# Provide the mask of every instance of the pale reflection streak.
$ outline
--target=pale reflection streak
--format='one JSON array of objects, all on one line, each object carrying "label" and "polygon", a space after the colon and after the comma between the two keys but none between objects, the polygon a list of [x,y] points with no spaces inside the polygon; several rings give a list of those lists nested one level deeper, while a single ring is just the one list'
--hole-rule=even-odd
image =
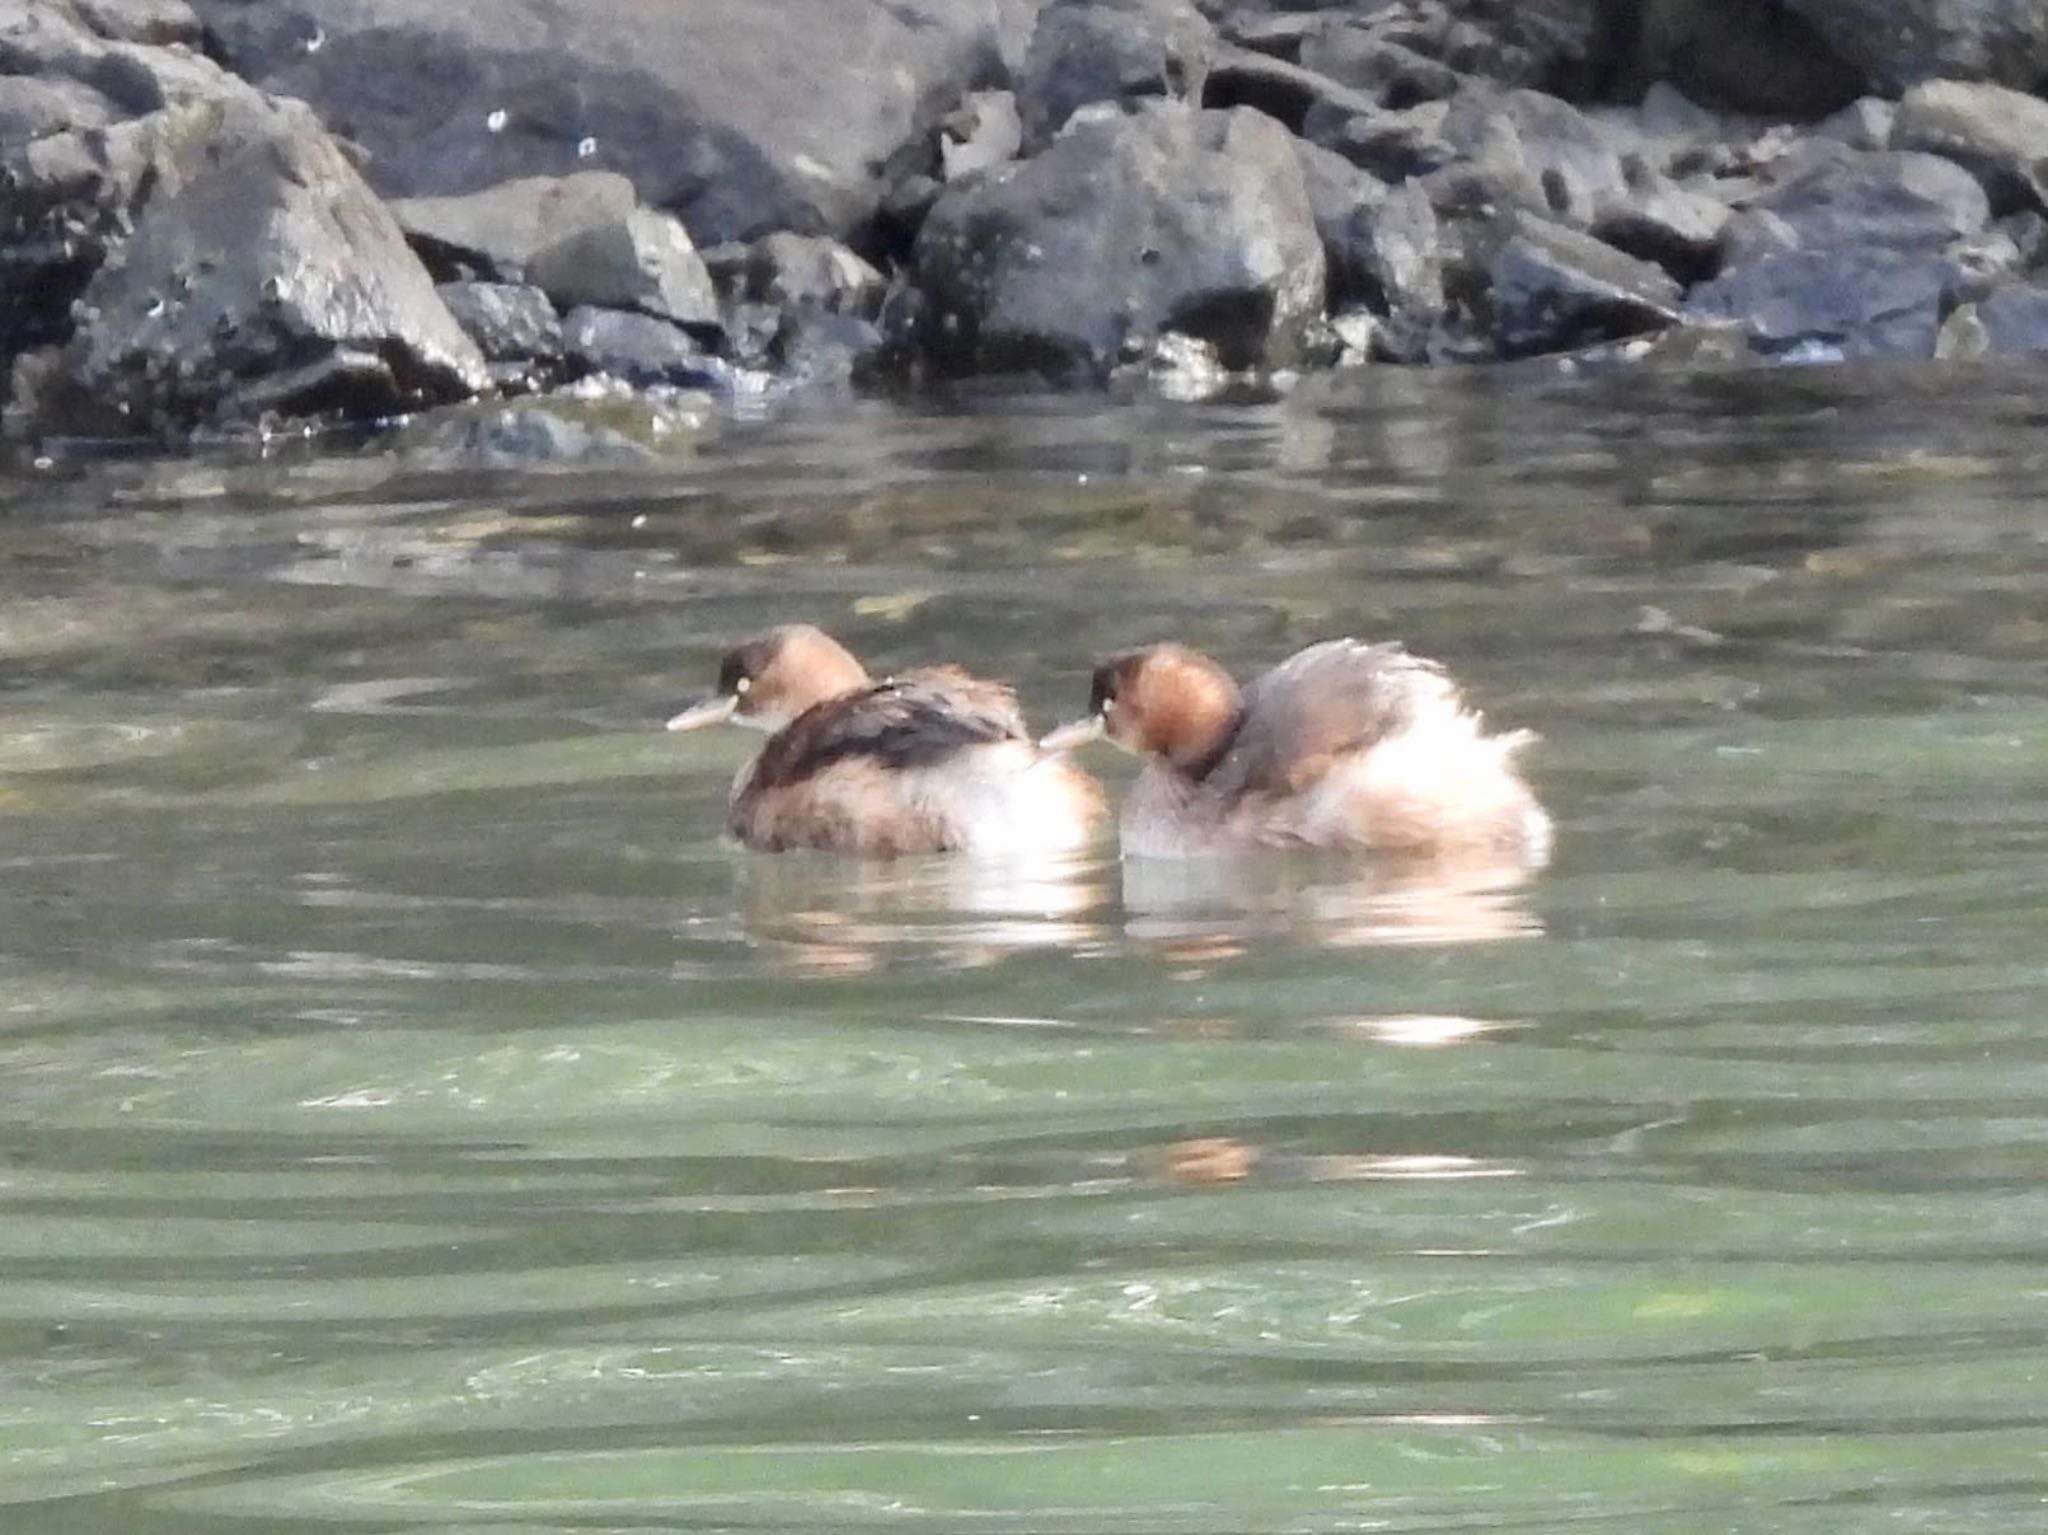
[{"label": "pale reflection streak", "polygon": [[1541,936],[1541,922],[1526,908],[1522,888],[1532,871],[1515,863],[1361,864],[1312,858],[1126,861],[1120,868],[1127,934],[1137,939],[1178,945],[1279,937],[1329,947],[1462,944]]},{"label": "pale reflection streak", "polygon": [[1082,950],[1099,944],[1105,933],[1106,878],[1101,860],[1067,856],[983,858],[963,857],[909,858],[882,863],[799,853],[745,859],[739,889],[741,922],[749,938],[805,974],[851,974],[876,969],[894,952],[915,948],[962,967],[987,964],[1022,949]]}]

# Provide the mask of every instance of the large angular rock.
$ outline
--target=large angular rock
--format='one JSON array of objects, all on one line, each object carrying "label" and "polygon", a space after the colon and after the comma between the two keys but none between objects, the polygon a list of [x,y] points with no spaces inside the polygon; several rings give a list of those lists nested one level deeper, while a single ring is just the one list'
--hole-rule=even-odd
[{"label": "large angular rock", "polygon": [[1677,321],[1682,294],[1676,282],[1657,267],[1630,257],[1585,234],[1524,215],[1510,221],[1488,267],[1493,340],[1502,356],[1513,358],[1568,350],[1661,329]]},{"label": "large angular rock", "polygon": [[1026,156],[1041,151],[1078,108],[1100,102],[1128,103],[1154,97],[1199,103],[1215,45],[1214,28],[1188,0],[1054,0],[1041,12],[1015,92]]},{"label": "large angular rock", "polygon": [[906,157],[929,159],[931,131],[967,88],[994,82],[1003,71],[1002,48],[1020,18],[1004,0],[706,0],[653,4],[645,0],[498,0],[475,6],[437,0],[195,0],[221,58],[244,77],[311,102],[330,126],[370,150],[370,180],[386,196],[442,195],[479,190],[518,177],[608,168],[629,177],[643,202],[678,213],[696,240],[710,244],[783,230],[843,236],[868,224]]},{"label": "large angular rock", "polygon": [[1093,115],[1075,122],[1039,157],[950,188],[935,206],[917,241],[912,277],[917,301],[903,328],[933,368],[943,373],[1036,371],[1058,377],[1104,378],[1119,362],[1146,356],[1164,333],[1177,331],[1211,343],[1228,368],[1289,364],[1301,355],[1324,306],[1325,264],[1301,171],[1286,130],[1249,108],[1205,112],[1161,103],[1123,115]]},{"label": "large angular rock", "polygon": [[1944,80],[1922,84],[1906,92],[1891,127],[1891,144],[1894,149],[1926,151],[1956,161],[1978,177],[1998,214],[2048,207],[2048,101],[1998,85]]},{"label": "large angular rock", "polygon": [[175,196],[166,188],[144,199],[132,234],[87,286],[80,303],[84,317],[67,353],[67,369],[86,397],[147,429],[172,430],[269,411],[375,417],[470,395],[489,382],[480,354],[454,320],[390,216],[307,110],[248,98],[177,108],[165,131],[179,149]]},{"label": "large angular rock", "polygon": [[627,311],[586,306],[571,311],[561,320],[565,355],[576,372],[611,376],[638,387],[662,385],[723,390],[729,383],[729,369],[707,353],[685,330],[654,316]]},{"label": "large angular rock", "polygon": [[710,274],[679,220],[653,210],[635,207],[622,217],[590,223],[534,254],[527,263],[527,277],[563,309],[584,305],[635,310],[676,324],[715,327],[720,317]]},{"label": "large angular rock", "polygon": [[1867,153],[1845,151],[1819,158],[1793,171],[1789,178],[1753,200],[1750,207],[1771,214],[1788,226],[1801,249],[1849,248],[1913,254],[1934,253],[1982,229],[1990,219],[1989,200],[1974,177],[1950,161],[1926,154],[1903,152]]},{"label": "large angular rock", "polygon": [[1553,97],[1526,88],[1502,92],[1482,84],[1462,91],[1449,107],[1441,131],[1460,159],[1431,177],[1432,197],[1441,212],[1522,209],[1575,228],[1587,228],[1606,205],[1630,195],[1622,161],[1623,142],[1616,129]]},{"label": "large angular rock", "polygon": [[443,283],[436,289],[452,315],[487,360],[494,380],[503,387],[529,389],[541,387],[559,374],[564,354],[563,337],[555,308],[539,289],[524,285],[469,281]]},{"label": "large angular rock", "polygon": [[1769,356],[1814,359],[1931,356],[1940,323],[1943,294],[1952,274],[1947,262],[1874,249],[1848,248],[1823,251],[1794,251],[1765,256],[1702,285],[1690,294],[1687,308],[1694,319],[1738,323],[1754,350]]},{"label": "large angular rock", "polygon": [[586,172],[563,177],[522,177],[467,195],[397,199],[389,204],[402,229],[436,274],[450,281],[466,277],[514,283],[524,281],[533,258],[545,249],[593,226],[624,221],[636,208],[635,188],[625,177],[610,172]]}]

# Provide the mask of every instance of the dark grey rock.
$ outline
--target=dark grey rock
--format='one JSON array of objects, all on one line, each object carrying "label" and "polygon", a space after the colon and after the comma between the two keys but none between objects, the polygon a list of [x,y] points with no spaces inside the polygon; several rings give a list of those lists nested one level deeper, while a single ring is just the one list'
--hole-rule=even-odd
[{"label": "dark grey rock", "polygon": [[1987,351],[1997,355],[2034,354],[2048,352],[2048,289],[2022,284],[2004,288],[1985,299],[1977,306],[1978,319],[1983,326]]},{"label": "dark grey rock", "polygon": [[1734,212],[1724,226],[1720,241],[1718,267],[1723,270],[1731,270],[1771,256],[1801,249],[1798,234],[1786,221],[1775,214],[1757,209],[1743,209]]},{"label": "dark grey rock", "polygon": [[1997,214],[2048,207],[2048,103],[2025,93],[1990,84],[1942,80],[1914,86],[1899,104],[1891,136],[1892,148],[1929,152],[1953,160],[1979,178]]},{"label": "dark grey rock", "polygon": [[1294,62],[1261,54],[1241,47],[1223,46],[1217,50],[1203,95],[1203,104],[1216,109],[1248,105],[1279,121],[1299,134],[1313,114],[1324,120],[1379,115],[1381,109],[1375,100]]},{"label": "dark grey rock", "polygon": [[1327,77],[1365,97],[1381,108],[1405,108],[1427,100],[1449,99],[1465,81],[1457,69],[1421,48],[1445,49],[1447,29],[1421,35],[1411,30],[1388,25],[1385,15],[1362,18],[1327,12],[1325,25],[1303,41],[1298,58],[1303,68]]},{"label": "dark grey rock", "polygon": [[602,168],[629,176],[643,203],[675,212],[701,242],[747,239],[780,229],[844,236],[870,223],[907,150],[929,156],[933,130],[966,90],[999,78],[1003,45],[1028,14],[1006,0],[695,0],[651,5],[645,0],[499,0],[471,7],[440,0],[196,0],[218,55],[243,77],[310,102],[329,124],[371,151],[370,178],[385,196],[445,195],[479,190],[514,178]]},{"label": "dark grey rock", "polygon": [[527,285],[466,281],[442,283],[436,289],[452,315],[489,363],[558,363],[563,356],[563,338],[556,310],[541,289]]},{"label": "dark grey rock", "polygon": [[1460,153],[1444,136],[1444,124],[1449,112],[1448,102],[1434,101],[1395,111],[1355,111],[1335,102],[1321,101],[1310,106],[1301,126],[1302,136],[1312,143],[1331,149],[1391,185],[1432,174],[1456,161]]},{"label": "dark grey rock", "polygon": [[1127,104],[1152,97],[1200,103],[1216,40],[1213,27],[1188,0],[1053,0],[1041,13],[1015,90],[1025,155],[1038,154],[1079,108],[1097,103]]},{"label": "dark grey rock", "polygon": [[1498,210],[1522,209],[1581,230],[1589,226],[1603,208],[1628,196],[1629,190],[1614,130],[1564,102],[1531,90],[1496,91],[1487,85],[1465,89],[1451,104],[1440,131],[1458,153],[1459,160],[1426,178],[1439,212],[1483,214]]},{"label": "dark grey rock", "polygon": [[769,350],[769,358],[787,382],[809,388],[844,386],[863,377],[882,352],[884,340],[881,330],[872,320],[853,314],[811,309],[785,314]]},{"label": "dark grey rock", "polygon": [[102,38],[139,44],[200,46],[202,29],[199,19],[186,0],[69,0],[81,20]]},{"label": "dark grey rock", "polygon": [[892,308],[897,330],[941,374],[1026,371],[1101,379],[1119,362],[1148,355],[1160,334],[1177,330],[1214,345],[1228,369],[1289,365],[1299,357],[1324,304],[1325,264],[1298,161],[1286,130],[1249,108],[1203,113],[1176,104],[1155,104],[1125,116],[1078,119],[1040,157],[949,188],[934,208],[916,243],[912,298]]},{"label": "dark grey rock", "polygon": [[[1919,82],[1935,78],[1981,79],[2025,89],[2048,75],[2048,8],[2034,0],[1779,0],[1785,13],[1804,22],[1829,54],[1860,77],[1866,90],[1893,97]],[[1700,9],[1711,7],[1716,0],[1691,0]]]},{"label": "dark grey rock", "polygon": [[1373,227],[1389,192],[1385,184],[1334,152],[1298,139],[1293,146],[1299,159],[1312,216],[1325,253],[1329,301],[1332,306],[1365,301],[1369,290],[1377,297],[1377,285],[1369,269]]},{"label": "dark grey rock", "polygon": [[532,259],[544,249],[581,230],[626,219],[637,205],[633,184],[623,176],[607,172],[586,172],[562,177],[545,176],[514,179],[478,192],[457,196],[398,199],[390,205],[400,225],[437,275],[449,280],[471,276],[507,282],[523,282]]},{"label": "dark grey rock", "polygon": [[21,144],[56,132],[104,127],[121,115],[102,93],[77,80],[62,77],[0,76],[0,144]]},{"label": "dark grey rock", "polygon": [[1717,199],[1686,189],[1638,161],[1627,164],[1628,191],[1609,200],[1592,221],[1592,235],[1631,256],[1654,263],[1685,284],[1695,282],[1711,274],[1720,263],[1722,235],[1731,217],[1731,210]]},{"label": "dark grey rock", "polygon": [[1600,0],[1523,0],[1512,5],[1493,0],[1410,0],[1406,3],[1329,9],[1322,29],[1303,40],[1297,58],[1307,66],[1379,98],[1384,106],[1400,108],[1456,89],[1459,77],[1478,77],[1508,85],[1529,86],[1568,95],[1585,95],[1607,71],[1612,49],[1610,20]]},{"label": "dark grey rock", "polygon": [[1840,108],[1871,87],[1864,73],[1826,44],[1816,29],[1780,0],[1653,0],[1645,4],[1614,8],[1614,16],[1632,21],[1634,47],[1623,71],[1623,85],[1667,80],[1694,100],[1735,111],[1810,122]]},{"label": "dark grey rock", "polygon": [[1687,301],[1690,316],[1702,321],[1732,321],[1741,325],[1752,347],[1764,355],[1815,360],[1870,357],[1931,357],[1950,269],[1942,260],[1863,248],[1777,253],[1736,268],[1695,289]]},{"label": "dark grey rock", "polygon": [[1983,189],[1970,174],[1948,160],[1921,153],[1869,153],[1845,151],[1806,165],[1753,201],[1752,207],[1778,216],[1804,249],[1854,248],[1929,255],[1985,227],[1991,212]]},{"label": "dark grey rock", "polygon": [[2048,218],[2030,209],[1997,220],[1993,227],[2011,239],[2018,253],[2018,262],[2021,270],[2034,270],[2048,260]]},{"label": "dark grey rock", "polygon": [[756,241],[747,249],[742,291],[747,299],[786,311],[815,311],[872,319],[879,311],[886,283],[880,272],[855,252],[829,239],[780,233]]},{"label": "dark grey rock", "polygon": [[1325,17],[1315,12],[1265,12],[1225,6],[1213,18],[1223,39],[1238,48],[1284,61],[1299,63],[1304,42],[1326,25]]},{"label": "dark grey rock", "polygon": [[1658,267],[1625,255],[1586,234],[1524,215],[1510,221],[1488,267],[1493,339],[1502,356],[1512,358],[1564,351],[1660,329],[1677,321],[1681,297],[1679,286]]},{"label": "dark grey rock", "polygon": [[668,386],[725,390],[730,387],[730,372],[685,330],[670,322],[643,313],[586,306],[571,310],[561,321],[564,350],[574,373],[607,375],[637,387]]},{"label": "dark grey rock", "polygon": [[621,217],[592,222],[534,253],[526,264],[526,277],[563,309],[584,305],[635,310],[678,324],[716,327],[720,318],[711,276],[681,223],[672,216],[637,207]]},{"label": "dark grey rock", "polygon": [[1023,141],[1021,119],[1014,94],[1008,91],[971,92],[941,126],[940,149],[942,178],[948,182],[1017,158]]},{"label": "dark grey rock", "polygon": [[297,103],[273,102],[238,84],[211,101],[190,102],[122,126],[119,147],[98,146],[125,187],[100,187],[134,226],[84,288],[63,367],[77,407],[109,430],[173,431],[270,412],[378,417],[470,394],[487,383],[482,357],[453,320],[391,217],[310,112]]}]

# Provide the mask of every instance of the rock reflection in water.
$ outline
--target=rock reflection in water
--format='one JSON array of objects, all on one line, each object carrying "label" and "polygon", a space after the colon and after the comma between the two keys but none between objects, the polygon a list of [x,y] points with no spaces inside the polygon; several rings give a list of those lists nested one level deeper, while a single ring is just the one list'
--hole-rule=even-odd
[{"label": "rock reflection in water", "polygon": [[1130,937],[1178,946],[1192,944],[1208,949],[1241,937],[1284,938],[1329,947],[1468,943],[1540,936],[1541,924],[1525,903],[1529,869],[1508,861],[1389,864],[1309,857],[1252,859],[1129,860],[1120,869],[1127,931]]}]

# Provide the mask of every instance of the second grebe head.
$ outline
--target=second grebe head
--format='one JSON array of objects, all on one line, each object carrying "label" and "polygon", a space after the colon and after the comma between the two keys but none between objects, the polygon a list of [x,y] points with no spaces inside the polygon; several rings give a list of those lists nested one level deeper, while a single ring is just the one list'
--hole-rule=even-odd
[{"label": "second grebe head", "polygon": [[824,632],[810,625],[780,626],[729,651],[722,659],[714,693],[668,720],[667,729],[678,732],[728,722],[772,733],[779,731],[813,706],[854,691],[870,681],[865,669],[851,653]]},{"label": "second grebe head", "polygon": [[1226,742],[1240,715],[1241,696],[1236,683],[1220,665],[1202,654],[1176,644],[1159,644],[1121,655],[1098,666],[1092,676],[1088,715],[1049,734],[1039,743],[1045,751],[1063,751],[1102,737],[1132,753],[1161,756],[1175,767],[1189,771],[1214,758]]}]

